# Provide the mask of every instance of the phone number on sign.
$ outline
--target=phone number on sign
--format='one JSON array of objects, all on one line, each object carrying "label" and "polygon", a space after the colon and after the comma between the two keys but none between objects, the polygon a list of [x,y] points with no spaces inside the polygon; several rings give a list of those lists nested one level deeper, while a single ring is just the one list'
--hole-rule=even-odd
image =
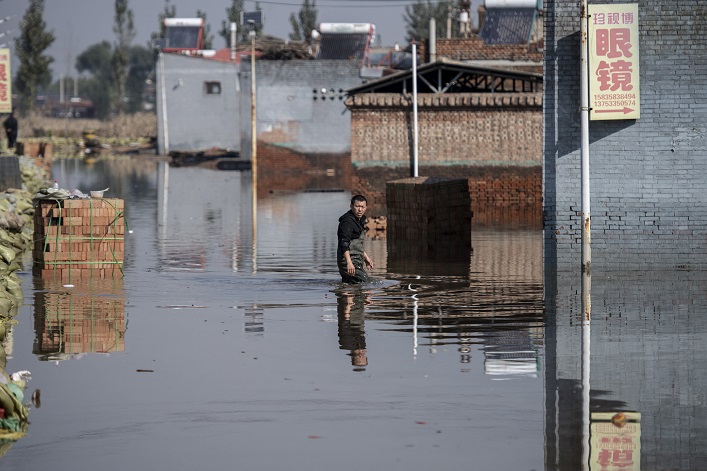
[{"label": "phone number on sign", "polygon": [[632,100],[615,100],[613,101],[597,101],[594,103],[594,107],[603,107],[624,106],[635,106],[636,102]]},{"label": "phone number on sign", "polygon": [[633,93],[621,93],[617,94],[595,94],[593,98],[597,101],[620,100],[635,100],[637,96]]}]

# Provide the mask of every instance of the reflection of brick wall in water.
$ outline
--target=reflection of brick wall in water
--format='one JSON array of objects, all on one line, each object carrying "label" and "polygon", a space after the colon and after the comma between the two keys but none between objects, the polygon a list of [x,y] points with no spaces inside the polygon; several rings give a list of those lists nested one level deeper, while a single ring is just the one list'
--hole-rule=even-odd
[{"label": "reflection of brick wall in water", "polygon": [[351,175],[350,154],[302,154],[288,148],[265,144],[260,142],[258,146],[257,162],[258,182],[258,192],[261,197],[273,192],[284,191],[323,190],[345,190],[349,188]]},{"label": "reflection of brick wall in water", "polygon": [[125,298],[122,281],[107,283],[109,279],[100,284],[78,284],[73,288],[62,288],[60,282],[51,288],[52,283],[46,282],[49,288],[35,293],[35,328],[36,338],[33,353],[48,358],[58,357],[62,354],[91,353],[110,353],[124,350],[125,318]]},{"label": "reflection of brick wall in water", "polygon": [[[503,224],[541,227],[542,217],[542,170],[540,166],[524,167],[490,167],[451,166],[447,167],[419,167],[419,174],[451,178],[468,177],[474,227]],[[368,200],[368,216],[388,215],[385,194],[386,182],[408,177],[410,172],[409,168],[368,167],[355,169],[352,184],[352,192],[364,194]]]}]

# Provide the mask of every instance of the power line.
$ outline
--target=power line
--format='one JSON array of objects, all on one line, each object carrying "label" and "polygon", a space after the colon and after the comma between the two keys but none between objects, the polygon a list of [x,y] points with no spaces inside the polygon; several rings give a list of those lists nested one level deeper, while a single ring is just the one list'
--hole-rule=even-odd
[{"label": "power line", "polygon": [[[346,5],[321,4],[317,4],[315,8],[353,8],[360,7],[362,3],[366,3],[365,8],[387,8],[411,6],[419,2],[416,0],[411,0],[407,1],[401,0],[356,0],[356,3],[350,3]],[[301,7],[301,2],[297,2],[293,3],[269,0],[246,0],[253,3],[273,5],[281,5],[295,7]],[[456,0],[440,0],[436,3],[454,4]],[[329,2],[350,2],[353,0],[325,0]],[[375,5],[376,2],[380,5]]]}]

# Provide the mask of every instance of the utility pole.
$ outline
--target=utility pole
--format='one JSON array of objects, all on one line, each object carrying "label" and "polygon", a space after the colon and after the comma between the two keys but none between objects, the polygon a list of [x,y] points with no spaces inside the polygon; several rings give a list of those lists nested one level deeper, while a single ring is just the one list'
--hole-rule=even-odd
[{"label": "utility pole", "polygon": [[413,177],[418,177],[418,117],[417,94],[417,59],[416,42],[413,40],[412,47],[412,59],[413,63],[412,68],[413,103],[413,159],[411,175]]},{"label": "utility pole", "polygon": [[581,0],[580,27],[580,82],[581,96],[580,100],[581,128],[581,150],[582,198],[581,202],[582,216],[582,315],[582,389],[582,431],[583,441],[581,467],[582,471],[590,469],[591,444],[590,395],[591,335],[591,256],[590,233],[589,138],[589,122],[588,31],[587,0]]},{"label": "utility pole", "polygon": [[580,99],[581,129],[581,176],[582,196],[581,200],[582,218],[582,271],[591,274],[590,216],[589,145],[589,107],[588,72],[588,35],[587,0],[581,0],[580,37],[580,83],[581,95]]},{"label": "utility pole", "polygon": [[253,274],[258,270],[256,266],[257,260],[256,254],[257,250],[257,137],[256,114],[256,86],[255,63],[255,39],[256,33],[254,20],[250,19],[247,22],[250,29],[249,34],[251,41],[251,162],[252,184],[252,210],[253,264]]}]

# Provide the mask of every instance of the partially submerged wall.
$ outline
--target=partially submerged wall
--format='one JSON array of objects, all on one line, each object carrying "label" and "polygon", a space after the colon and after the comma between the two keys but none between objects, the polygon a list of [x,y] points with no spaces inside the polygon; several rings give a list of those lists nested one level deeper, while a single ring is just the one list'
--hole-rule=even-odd
[{"label": "partially submerged wall", "polygon": [[[707,46],[707,6],[694,0],[657,0],[638,3],[640,58],[641,118],[635,120],[590,121],[589,133],[592,265],[594,269],[662,269],[703,267],[707,257],[707,88],[707,63],[704,59]],[[544,197],[546,261],[556,261],[558,270],[577,270],[581,265],[581,184],[580,83],[579,4],[573,0],[551,0],[545,2],[549,20],[546,26],[546,56],[544,80]]]},{"label": "partially submerged wall", "polygon": [[[468,181],[474,227],[488,226],[529,227],[540,228],[542,221],[542,170],[540,166],[516,167],[498,166],[461,165],[457,166],[420,166],[419,175],[452,178],[466,177]],[[405,167],[365,167],[354,169],[351,188],[353,193],[364,194],[368,200],[367,214],[371,216],[385,216],[388,212],[385,195],[386,182],[410,177],[410,169]]]}]

